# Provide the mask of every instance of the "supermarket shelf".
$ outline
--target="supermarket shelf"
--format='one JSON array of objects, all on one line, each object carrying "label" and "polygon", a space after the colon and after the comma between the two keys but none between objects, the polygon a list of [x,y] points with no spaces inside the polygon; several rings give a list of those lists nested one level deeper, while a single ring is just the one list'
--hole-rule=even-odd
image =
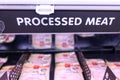
[{"label": "supermarket shelf", "polygon": [[[22,54],[18,61],[17,62],[15,66],[12,70],[12,72],[11,70],[9,75],[5,74],[8,72],[4,73],[4,74],[0,79],[1,80],[1,79],[4,80],[8,80],[8,77],[6,76],[9,76],[9,80],[18,80],[22,70],[23,66],[23,65],[28,58],[30,54]],[[76,51],[76,56],[78,56],[79,64],[82,65],[80,66],[84,68],[82,68],[83,70],[84,77],[86,80],[90,80],[91,76],[90,78],[91,74],[89,68],[87,65],[84,57],[80,50],[78,49],[76,50],[81,52],[79,52],[77,53]],[[53,80],[55,67],[55,54],[52,54],[52,59],[50,69],[50,78],[49,76],[50,80]]]},{"label": "supermarket shelf", "polygon": [[[23,49],[9,50],[0,50],[0,53],[53,53],[66,52],[70,52],[79,51],[76,49],[71,50],[73,49],[70,50],[63,50],[52,48],[50,49]],[[120,50],[119,46],[118,48],[116,48],[113,46],[108,46],[104,47],[92,47],[94,48],[90,47],[81,48],[81,51],[84,52],[97,51],[109,51],[110,53],[110,51],[114,53],[116,51],[120,51]]]}]

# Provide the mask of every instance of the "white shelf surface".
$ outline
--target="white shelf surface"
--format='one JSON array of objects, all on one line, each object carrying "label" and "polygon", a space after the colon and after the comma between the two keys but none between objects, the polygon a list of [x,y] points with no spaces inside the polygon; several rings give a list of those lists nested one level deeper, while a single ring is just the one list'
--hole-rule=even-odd
[{"label": "white shelf surface", "polygon": [[65,9],[69,9],[67,10],[72,9],[70,10],[74,9],[87,10],[120,10],[120,0],[0,0],[0,9],[35,9],[36,7],[36,5],[42,4],[46,5],[44,4],[53,4],[55,5],[55,9],[63,9],[61,10]]},{"label": "white shelf surface", "polygon": [[52,3],[57,4],[68,4],[81,5],[120,5],[120,0],[0,0],[0,4],[48,4]]}]

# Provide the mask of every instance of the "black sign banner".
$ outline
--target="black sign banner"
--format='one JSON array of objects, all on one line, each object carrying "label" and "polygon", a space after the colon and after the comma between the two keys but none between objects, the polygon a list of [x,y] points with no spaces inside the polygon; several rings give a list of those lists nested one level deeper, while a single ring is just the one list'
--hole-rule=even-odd
[{"label": "black sign banner", "polygon": [[37,14],[34,10],[1,10],[0,13],[0,33],[73,33],[90,32],[96,33],[104,32],[108,33],[115,32],[120,32],[120,11],[89,11],[71,10],[56,10],[54,14],[48,15],[41,15]]},{"label": "black sign banner", "polygon": [[103,80],[116,80],[116,77],[109,67],[107,67]]}]

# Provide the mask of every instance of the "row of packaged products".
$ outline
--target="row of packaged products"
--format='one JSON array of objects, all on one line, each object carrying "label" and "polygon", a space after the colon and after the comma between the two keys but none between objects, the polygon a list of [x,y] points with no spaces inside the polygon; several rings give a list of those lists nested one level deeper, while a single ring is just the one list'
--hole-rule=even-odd
[{"label": "row of packaged products", "polygon": [[[55,47],[58,49],[64,49],[62,50],[67,49],[74,49],[74,35],[72,34],[56,34],[55,37]],[[51,48],[52,46],[52,35],[50,34],[41,34],[35,35],[37,34],[33,35],[32,36],[32,45],[33,47],[38,49]]]},{"label": "row of packaged products", "polygon": [[0,43],[10,43],[14,41],[15,39],[15,35],[0,35]]},{"label": "row of packaged products", "polygon": [[[35,49],[41,49],[52,48],[52,40],[53,42],[52,38],[52,34],[33,34],[32,37],[32,47]],[[72,34],[56,34],[55,37],[55,45],[57,49],[74,49],[74,35]],[[0,35],[0,43],[9,43],[14,41],[16,36],[14,35]]]},{"label": "row of packaged products", "polygon": [[[24,63],[21,74],[19,80],[49,80],[50,78],[50,68],[52,64],[51,63],[52,58],[51,54],[31,54],[28,60]],[[81,67],[77,59],[77,57],[74,52],[70,52],[68,53],[59,53],[55,54],[55,70],[53,76],[54,74],[54,80],[84,80],[84,78],[82,72],[83,72]],[[118,80],[120,79],[120,62],[105,62],[104,60],[100,59],[86,59],[87,64],[89,67],[91,71],[91,80],[103,80],[103,79],[107,66],[109,66],[113,73],[114,73]],[[5,72],[6,71],[11,71],[14,67],[14,65],[9,65],[11,66],[5,66],[1,68],[0,73],[1,77]]]},{"label": "row of packaged products", "polygon": [[[28,60],[28,61],[25,62],[23,66],[23,67],[19,80],[49,80],[50,76],[50,66],[52,65],[51,62],[51,54],[31,54]],[[70,52],[72,53],[59,53],[55,55],[55,70],[54,75],[55,73],[54,78],[56,80],[73,80],[75,77],[75,79],[84,80],[83,76],[82,75],[82,70],[80,66],[78,61],[74,52]],[[4,66],[0,71],[0,75],[3,75],[5,71],[11,71],[14,67],[14,65],[10,65],[12,66]]]}]

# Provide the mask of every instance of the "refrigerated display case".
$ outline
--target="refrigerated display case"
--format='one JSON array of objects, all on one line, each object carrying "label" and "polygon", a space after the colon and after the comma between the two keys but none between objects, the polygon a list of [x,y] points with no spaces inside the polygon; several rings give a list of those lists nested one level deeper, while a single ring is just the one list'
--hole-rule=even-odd
[{"label": "refrigerated display case", "polygon": [[[26,80],[30,79],[41,80],[55,80],[59,79],[64,80],[72,80],[76,78],[82,80],[118,80],[120,79],[119,75],[120,71],[119,72],[120,64],[120,45],[119,47],[120,41],[119,25],[120,7],[120,1],[116,0],[97,0],[99,1],[91,0],[84,0],[86,1],[78,0],[67,0],[63,1],[59,0],[44,0],[46,1],[38,0],[24,0],[20,1],[14,0],[9,1],[7,0],[2,0],[0,3],[0,62],[1,66],[0,75],[0,80]],[[7,62],[2,62],[1,58],[7,59]]]}]

